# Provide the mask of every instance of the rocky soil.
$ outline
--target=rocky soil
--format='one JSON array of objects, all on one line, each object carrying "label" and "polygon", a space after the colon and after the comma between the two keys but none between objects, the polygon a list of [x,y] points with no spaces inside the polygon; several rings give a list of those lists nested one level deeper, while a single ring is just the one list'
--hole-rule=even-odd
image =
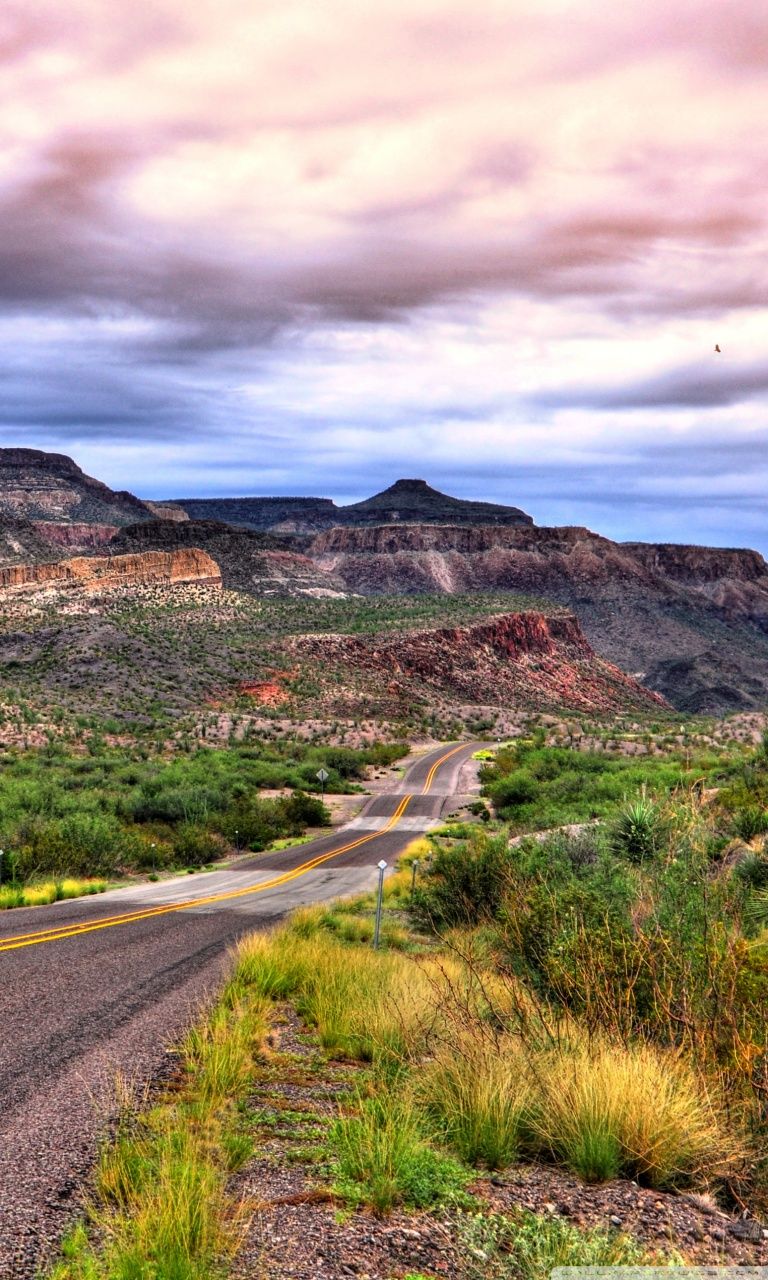
[{"label": "rocky soil", "polygon": [[[257,1145],[255,1156],[233,1180],[233,1189],[254,1207],[248,1234],[234,1272],[238,1280],[256,1280],[268,1275],[293,1280],[386,1280],[411,1273],[460,1280],[478,1273],[477,1261],[466,1256],[456,1212],[398,1212],[379,1220],[366,1210],[340,1213],[341,1205],[328,1190],[330,1172],[325,1164],[324,1137],[345,1093],[353,1088],[361,1069],[353,1064],[327,1061],[311,1036],[288,1007],[284,1009],[276,1027],[272,1049],[246,1107]],[[626,1232],[637,1238],[652,1254],[665,1255],[673,1251],[689,1262],[713,1265],[765,1265],[768,1261],[768,1233],[761,1223],[728,1216],[710,1198],[658,1193],[624,1181],[589,1187],[565,1171],[546,1165],[520,1165],[498,1176],[482,1176],[470,1188],[482,1210],[511,1214],[523,1209],[559,1217],[573,1225]]]}]

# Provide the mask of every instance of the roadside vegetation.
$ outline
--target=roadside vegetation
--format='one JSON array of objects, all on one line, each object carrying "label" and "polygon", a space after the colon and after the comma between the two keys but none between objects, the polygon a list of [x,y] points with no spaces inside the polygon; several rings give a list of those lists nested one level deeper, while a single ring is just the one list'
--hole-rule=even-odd
[{"label": "roadside vegetation", "polygon": [[544,744],[544,735],[540,733],[531,738],[505,744],[480,766],[480,775],[484,794],[488,797],[496,813],[514,833],[588,821],[610,815],[625,797],[641,798],[644,793],[664,794],[682,783],[690,785],[718,776],[723,767],[723,753],[712,748],[693,751],[680,749],[641,756],[613,754],[605,750],[574,750],[569,747]]},{"label": "roadside vegetation", "polygon": [[[661,1195],[687,1192],[746,1215],[768,1215],[768,739],[728,757],[707,751],[638,760],[602,756],[602,773],[589,754],[529,741],[504,746],[483,762],[484,798],[412,848],[386,884],[381,947],[372,949],[374,896],[299,910],[281,928],[242,939],[219,1004],[182,1049],[179,1081],[170,1097],[125,1115],[101,1160],[88,1219],[68,1238],[55,1280],[215,1280],[247,1238],[246,1204],[229,1174],[279,1128],[298,1134],[290,1159],[306,1168],[306,1195],[343,1221],[357,1213],[435,1215],[458,1251],[462,1280],[544,1280],[552,1266],[686,1261],[667,1240],[635,1238],[618,1228],[580,1228],[557,1214],[492,1208],[491,1181],[518,1164],[561,1171],[579,1184],[639,1185]],[[279,1046],[285,1019],[294,1019],[315,1056],[303,1069],[313,1086],[339,1062],[348,1063],[330,1115],[270,1109],[274,1085],[300,1079],[295,1055]],[[187,1185],[200,1197],[197,1224],[160,1259],[170,1231],[165,1207],[181,1195],[175,1221],[193,1222],[184,1205]],[[525,769],[537,792],[515,809],[499,784]],[[216,1061],[236,1061],[221,1087],[206,1084],[214,1044]],[[185,1122],[184,1137],[172,1136],[170,1115]],[[213,1112],[198,1110],[210,1092]],[[205,1171],[191,1176],[187,1158]]]},{"label": "roadside vegetation", "polygon": [[245,1002],[235,980],[201,1024],[191,1030],[179,1052],[174,1087],[150,1100],[140,1110],[129,1094],[123,1098],[114,1138],[105,1145],[97,1164],[87,1214],[63,1240],[61,1261],[52,1270],[52,1280],[211,1280],[222,1275],[227,1261],[235,1254],[247,1223],[247,1209],[228,1192],[228,1178],[251,1156],[252,1144],[240,1121],[237,1103],[245,1096],[268,1025],[267,1004],[251,995]]},{"label": "roadside vegetation", "polygon": [[[408,751],[404,745],[380,745],[358,750],[284,742],[238,745],[227,750],[203,748],[169,758],[96,742],[88,755],[73,755],[53,746],[36,751],[5,753],[0,778],[0,845],[3,849],[1,891],[11,895],[25,890],[42,893],[45,882],[63,883],[70,877],[108,878],[128,872],[178,867],[198,868],[230,853],[265,849],[275,840],[301,836],[307,828],[326,825],[329,820],[317,774],[322,767],[328,775],[324,789],[335,793],[358,791],[369,767],[388,767]],[[264,796],[264,790],[283,793]]]},{"label": "roadside vegetation", "polygon": [[54,902],[96,894],[104,892],[107,887],[107,881],[92,878],[80,879],[73,877],[66,877],[60,880],[41,881],[33,884],[22,885],[13,883],[0,886],[0,910],[29,906],[48,905]]}]

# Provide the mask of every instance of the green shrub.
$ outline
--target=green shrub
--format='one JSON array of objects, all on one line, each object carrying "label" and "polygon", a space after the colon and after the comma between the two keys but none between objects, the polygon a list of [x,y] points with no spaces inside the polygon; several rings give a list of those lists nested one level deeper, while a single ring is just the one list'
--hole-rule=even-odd
[{"label": "green shrub", "polygon": [[750,853],[741,860],[734,868],[734,875],[740,880],[751,888],[756,889],[768,888],[768,857],[754,853]]},{"label": "green shrub", "polygon": [[491,837],[480,829],[466,844],[450,848],[439,847],[429,870],[418,885],[413,897],[413,909],[422,920],[438,927],[475,924],[494,917],[499,911],[512,880],[512,862],[505,837]]},{"label": "green shrub", "polygon": [[223,852],[221,840],[207,830],[192,823],[183,823],[177,828],[173,838],[173,851],[175,859],[180,864],[192,867],[200,867],[221,857]]},{"label": "green shrub", "polygon": [[141,855],[142,843],[139,837],[125,828],[117,819],[111,816],[85,812],[81,814],[71,814],[64,818],[31,822],[20,834],[22,841],[18,857],[18,875],[24,879],[47,875],[62,876],[70,874],[76,876],[112,876],[120,869],[135,865]]},{"label": "green shrub", "polygon": [[521,768],[492,783],[487,789],[495,809],[503,816],[513,816],[509,812],[520,806],[530,803],[536,799],[539,791],[539,786],[529,771]]},{"label": "green shrub", "polygon": [[768,811],[757,805],[747,805],[735,811],[733,815],[732,824],[734,834],[743,840],[748,842],[757,836],[768,832]]},{"label": "green shrub", "polygon": [[612,847],[616,853],[634,863],[641,863],[653,856],[659,850],[662,833],[662,820],[657,806],[644,795],[625,805],[612,825],[610,833]]}]

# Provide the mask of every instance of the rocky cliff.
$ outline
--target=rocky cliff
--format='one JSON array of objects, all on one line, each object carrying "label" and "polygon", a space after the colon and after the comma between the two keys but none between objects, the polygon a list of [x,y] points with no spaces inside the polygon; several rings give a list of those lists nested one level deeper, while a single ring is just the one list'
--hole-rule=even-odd
[{"label": "rocky cliff", "polygon": [[340,580],[347,590],[364,594],[498,592],[522,592],[558,602],[574,610],[596,652],[654,686],[681,709],[714,712],[764,706],[768,701],[768,567],[758,553],[646,544],[618,544],[580,527],[553,528],[404,525],[334,529],[315,536],[307,550],[317,564]]},{"label": "rocky cliff", "polygon": [[7,566],[0,568],[0,590],[12,594],[49,588],[65,590],[76,588],[87,591],[98,591],[154,585],[169,585],[191,583],[221,586],[221,577],[218,565],[203,551],[193,548],[188,550],[168,552],[155,551],[105,557],[79,557],[46,563]]},{"label": "rocky cliff", "polygon": [[11,517],[0,517],[0,565],[30,563],[55,559],[59,553],[57,548],[42,530],[32,522]]},{"label": "rocky cliff", "polygon": [[344,588],[331,572],[321,569],[297,548],[296,539],[281,538],[254,530],[234,527],[221,522],[190,519],[183,523],[160,521],[145,522],[127,527],[116,533],[110,545],[115,552],[133,552],[147,549],[168,550],[195,546],[209,553],[220,567],[223,585],[228,588],[262,596],[271,595],[287,596],[344,594]]},{"label": "rocky cliff", "polygon": [[82,550],[103,548],[107,546],[118,531],[118,526],[95,523],[64,523],[37,521],[32,523],[39,534],[48,544],[73,550]]},{"label": "rocky cliff", "polygon": [[189,519],[187,512],[177,504],[172,502],[154,502],[148,500],[144,503],[155,519],[177,522],[183,522]]},{"label": "rocky cliff", "polygon": [[98,523],[118,526],[152,517],[143,502],[128,492],[111,490],[108,486],[86,475],[72,459],[66,456],[30,449],[0,448],[0,514],[35,521],[77,523]]},{"label": "rocky cliff", "polygon": [[632,709],[648,711],[666,706],[664,700],[594,653],[573,614],[526,612],[506,614],[468,625],[384,633],[369,636],[319,635],[298,637],[290,646],[300,663],[309,660],[329,677],[337,669],[347,672],[347,686],[354,685],[355,673],[361,679],[361,698],[405,702],[429,689],[474,703],[541,710],[565,708],[593,713]]}]

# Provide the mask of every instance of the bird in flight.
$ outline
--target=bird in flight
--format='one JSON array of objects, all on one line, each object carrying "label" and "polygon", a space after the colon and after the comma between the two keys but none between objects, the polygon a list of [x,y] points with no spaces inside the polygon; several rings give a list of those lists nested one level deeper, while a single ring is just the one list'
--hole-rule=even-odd
[{"label": "bird in flight", "polygon": [[720,344],[715,344],[715,348],[714,349],[716,353],[721,353],[721,349],[719,345]]}]

